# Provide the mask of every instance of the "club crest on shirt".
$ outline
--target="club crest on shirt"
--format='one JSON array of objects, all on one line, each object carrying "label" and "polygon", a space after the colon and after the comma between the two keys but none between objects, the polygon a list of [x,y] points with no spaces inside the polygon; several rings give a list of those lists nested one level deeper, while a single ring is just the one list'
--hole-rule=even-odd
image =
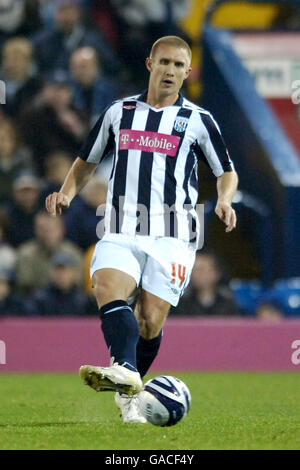
[{"label": "club crest on shirt", "polygon": [[178,132],[183,132],[186,130],[188,123],[189,119],[188,118],[179,116],[179,117],[176,118],[174,124],[174,129]]}]

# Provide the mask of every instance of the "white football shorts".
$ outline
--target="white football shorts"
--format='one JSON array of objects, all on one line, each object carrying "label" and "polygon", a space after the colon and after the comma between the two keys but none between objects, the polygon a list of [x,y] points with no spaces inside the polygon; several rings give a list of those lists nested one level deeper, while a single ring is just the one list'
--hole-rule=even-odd
[{"label": "white football shorts", "polygon": [[95,271],[105,268],[112,268],[126,273],[135,279],[137,287],[141,287],[146,291],[168,302],[173,306],[177,305],[181,296],[189,283],[191,273],[195,259],[195,249],[193,245],[181,240],[169,237],[132,236],[121,234],[107,234],[96,244],[90,267],[90,276],[92,277]]}]

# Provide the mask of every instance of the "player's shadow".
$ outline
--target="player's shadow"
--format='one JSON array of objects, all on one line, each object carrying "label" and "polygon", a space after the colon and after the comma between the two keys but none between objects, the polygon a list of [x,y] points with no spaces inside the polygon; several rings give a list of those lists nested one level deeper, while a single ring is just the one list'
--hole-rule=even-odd
[{"label": "player's shadow", "polygon": [[78,425],[87,424],[89,423],[81,422],[77,422],[73,421],[75,422],[63,422],[55,423],[57,422],[41,423],[29,423],[19,424],[13,423],[1,424],[0,422],[0,428],[11,427],[54,427],[59,426]]}]

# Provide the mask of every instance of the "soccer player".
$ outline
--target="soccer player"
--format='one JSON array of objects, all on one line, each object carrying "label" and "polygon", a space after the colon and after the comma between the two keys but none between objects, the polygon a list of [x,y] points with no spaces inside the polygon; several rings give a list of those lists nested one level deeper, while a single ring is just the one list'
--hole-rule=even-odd
[{"label": "soccer player", "polygon": [[[146,64],[150,77],[147,92],[113,102],[102,114],[84,143],[59,192],[53,193],[46,198],[46,208],[54,216],[69,206],[73,198],[87,182],[97,167],[109,153],[113,151],[113,166],[108,189],[105,214],[105,233],[96,245],[91,264],[91,278],[99,309],[104,337],[111,356],[110,367],[82,366],[79,372],[83,381],[97,391],[110,390],[117,392],[115,396],[117,406],[121,409],[124,422],[145,422],[138,409],[137,397],[142,387],[142,380],[157,354],[160,345],[164,323],[171,305],[176,306],[189,280],[195,257],[199,232],[195,208],[198,197],[198,161],[202,160],[209,165],[217,179],[217,201],[215,212],[225,224],[227,233],[236,227],[236,216],[231,204],[237,185],[237,176],[218,127],[210,113],[184,98],[179,91],[191,71],[191,50],[186,42],[175,36],[167,36],[159,39],[154,43]],[[129,301],[138,286],[140,290],[134,313]]]}]

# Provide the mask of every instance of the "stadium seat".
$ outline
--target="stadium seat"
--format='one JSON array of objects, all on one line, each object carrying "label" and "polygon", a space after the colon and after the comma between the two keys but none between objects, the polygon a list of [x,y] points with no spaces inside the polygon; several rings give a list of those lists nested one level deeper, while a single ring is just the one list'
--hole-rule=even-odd
[{"label": "stadium seat", "polygon": [[278,281],[274,284],[273,288],[268,291],[262,298],[260,302],[263,303],[268,303],[273,305],[284,313],[284,315],[289,317],[294,316],[300,315],[300,278],[289,278],[287,279],[282,279]]},{"label": "stadium seat", "polygon": [[235,279],[230,281],[230,287],[233,293],[236,302],[245,315],[255,315],[257,305],[261,299],[264,295],[265,289],[262,284],[259,280],[255,280],[245,281]]}]

